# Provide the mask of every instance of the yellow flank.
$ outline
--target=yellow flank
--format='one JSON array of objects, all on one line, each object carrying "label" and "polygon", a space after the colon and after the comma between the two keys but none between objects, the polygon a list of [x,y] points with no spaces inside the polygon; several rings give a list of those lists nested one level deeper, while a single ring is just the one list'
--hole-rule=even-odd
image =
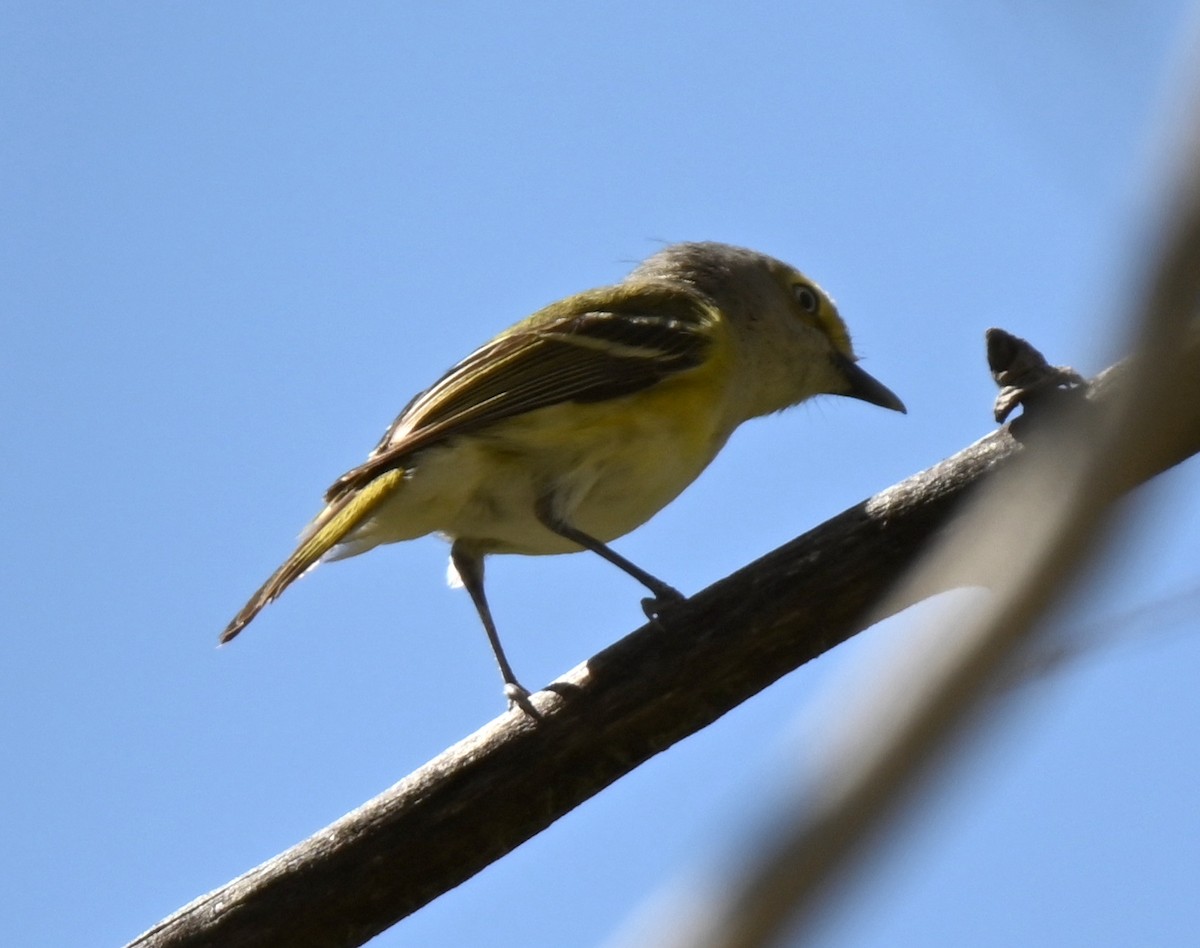
[{"label": "yellow flank", "polygon": [[[579,545],[550,531],[531,514],[540,499],[552,496],[555,512],[586,533],[606,542],[639,527],[689,485],[715,457],[734,428],[722,389],[731,348],[717,344],[713,359],[638,393],[595,403],[562,403],[511,418],[474,433],[422,451],[412,458],[404,487],[386,497],[328,558],[338,559],[359,554],[375,546],[435,533],[470,541],[478,551],[538,555],[579,551]],[[719,322],[711,331],[720,338],[728,332]]]}]

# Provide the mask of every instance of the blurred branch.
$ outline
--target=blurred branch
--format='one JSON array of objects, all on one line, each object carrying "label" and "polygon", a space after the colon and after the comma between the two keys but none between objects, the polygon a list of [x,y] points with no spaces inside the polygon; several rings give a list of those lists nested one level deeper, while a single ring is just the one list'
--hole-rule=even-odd
[{"label": "blurred branch", "polygon": [[[1018,426],[999,429],[953,457],[861,503],[686,601],[597,655],[532,697],[536,717],[509,711],[451,748],[380,795],[298,845],[179,910],[130,944],[139,947],[357,946],[481,870],[650,757],[700,729],[784,675],[883,617],[877,605],[979,483],[1024,454]],[[1123,490],[1200,451],[1200,424],[1166,450],[1140,456],[1111,474]],[[987,575],[956,571],[890,601],[888,612],[942,588],[988,581]],[[1097,412],[1107,412],[1121,386],[1123,371],[1117,368],[1097,380],[1088,397]],[[1200,378],[1200,346],[1194,338],[1184,354]]]},{"label": "blurred branch", "polygon": [[1066,668],[1078,665],[1098,651],[1136,643],[1141,646],[1153,637],[1169,634],[1193,634],[1194,618],[1200,611],[1200,581],[1170,594],[1094,620],[1083,625],[1066,628],[1040,640],[1036,648],[1027,650],[1013,667],[1010,678],[1002,682],[1002,687],[1018,688],[1059,674]]},{"label": "blurred branch", "polygon": [[[829,893],[912,797],[911,791],[948,750],[958,746],[990,702],[1006,697],[1018,665],[1041,654],[1031,650],[1046,611],[1071,590],[1073,580],[1097,549],[1119,495],[1186,443],[1193,454],[1200,434],[1200,368],[1194,339],[1180,360],[1161,365],[1180,387],[1162,390],[1172,407],[1169,427],[1123,409],[1146,379],[1135,370],[1112,394],[1114,413],[1126,416],[1117,431],[1086,425],[1068,435],[1059,424],[1037,436],[1017,463],[1011,463],[954,522],[943,544],[934,544],[916,570],[887,597],[876,614],[887,615],[934,592],[966,583],[986,584],[993,594],[985,607],[957,613],[905,642],[908,654],[892,655],[881,673],[838,692],[855,695],[855,704],[840,703],[838,715],[824,718],[820,761],[742,848],[754,856],[736,872],[660,907],[658,924],[642,924],[633,937],[615,944],[660,948],[753,948],[778,944],[785,933],[802,945],[827,906]],[[1142,401],[1146,411],[1160,410],[1165,402]]]},{"label": "blurred branch", "polygon": [[[891,822],[921,778],[980,720],[981,710],[1003,690],[997,687],[1043,630],[1042,616],[1068,593],[1084,566],[1100,549],[1120,495],[1184,451],[1193,452],[1200,437],[1200,368],[1196,353],[1200,327],[1200,149],[1194,137],[1184,157],[1162,237],[1136,317],[1137,353],[1109,381],[1102,414],[1061,405],[1081,379],[1069,369],[1052,369],[1031,346],[995,377],[1003,387],[995,407],[998,420],[1023,401],[1037,425],[1022,457],[989,486],[879,609],[883,615],[961,577],[984,576],[994,595],[986,607],[956,616],[928,631],[884,672],[855,690],[865,706],[830,723],[822,764],[805,783],[813,792],[793,797],[790,808],[777,812],[752,848],[755,857],[744,871],[672,903],[670,918],[637,933],[638,948],[755,948],[779,943],[785,934],[801,944],[826,905],[829,889]],[[989,350],[1009,344],[989,336]],[[1042,407],[1048,397],[1060,404]]]}]

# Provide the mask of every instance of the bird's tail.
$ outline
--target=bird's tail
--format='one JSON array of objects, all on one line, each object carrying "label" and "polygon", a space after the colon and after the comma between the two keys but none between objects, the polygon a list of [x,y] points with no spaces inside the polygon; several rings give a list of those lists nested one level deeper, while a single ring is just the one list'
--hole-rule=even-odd
[{"label": "bird's tail", "polygon": [[267,605],[274,600],[293,582],[314,565],[368,516],[378,505],[404,478],[404,469],[393,469],[383,473],[358,490],[345,494],[328,505],[305,532],[298,547],[258,590],[226,628],[219,638],[222,644],[231,640]]}]

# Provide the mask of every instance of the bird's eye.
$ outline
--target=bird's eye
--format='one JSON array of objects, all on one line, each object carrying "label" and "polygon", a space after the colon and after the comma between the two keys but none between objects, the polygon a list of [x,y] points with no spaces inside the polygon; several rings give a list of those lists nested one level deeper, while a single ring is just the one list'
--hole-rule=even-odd
[{"label": "bird's eye", "polygon": [[796,301],[805,312],[811,315],[816,315],[820,308],[820,301],[817,293],[811,286],[801,283],[793,284],[793,294]]}]

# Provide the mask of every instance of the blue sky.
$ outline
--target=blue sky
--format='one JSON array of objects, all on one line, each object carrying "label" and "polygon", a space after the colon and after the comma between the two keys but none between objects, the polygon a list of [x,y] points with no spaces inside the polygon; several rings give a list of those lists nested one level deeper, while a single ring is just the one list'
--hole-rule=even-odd
[{"label": "blue sky", "polygon": [[[17,1],[6,6],[0,45],[3,432],[9,543],[0,577],[7,657],[0,669],[0,800],[7,817],[0,926],[21,946],[120,944],[179,906],[322,827],[502,711],[498,674],[465,594],[445,588],[445,545],[432,537],[317,570],[227,648],[214,648],[221,627],[284,555],[332,478],[359,461],[407,398],[501,328],[559,296],[615,280],[665,240],[714,239],[751,246],[799,265],[837,298],[868,369],[908,402],[908,417],[833,398],[749,424],[682,498],[617,548],[681,589],[692,592],[858,500],[954,452],[992,427],[982,332],[994,324],[1028,337],[1052,359],[1092,373],[1117,357],[1152,226],[1169,93],[1192,22],[1183,3],[700,3],[518,4],[54,4]],[[955,764],[821,930],[821,946],[1189,944],[1200,924],[1194,893],[1200,845],[1196,618],[1188,608],[1135,627],[1103,621],[1197,586],[1200,470],[1193,461],[1142,494],[1114,555],[1063,623],[1097,622],[1118,640],[1036,687]],[[378,946],[516,946],[555,932],[568,944],[598,945],[659,885],[727,858],[762,800],[802,755],[794,737],[810,698],[905,626],[902,618],[813,663],[598,796],[514,854],[379,938]],[[510,657],[525,683],[545,683],[640,623],[639,588],[593,556],[493,560],[488,587]]]}]

